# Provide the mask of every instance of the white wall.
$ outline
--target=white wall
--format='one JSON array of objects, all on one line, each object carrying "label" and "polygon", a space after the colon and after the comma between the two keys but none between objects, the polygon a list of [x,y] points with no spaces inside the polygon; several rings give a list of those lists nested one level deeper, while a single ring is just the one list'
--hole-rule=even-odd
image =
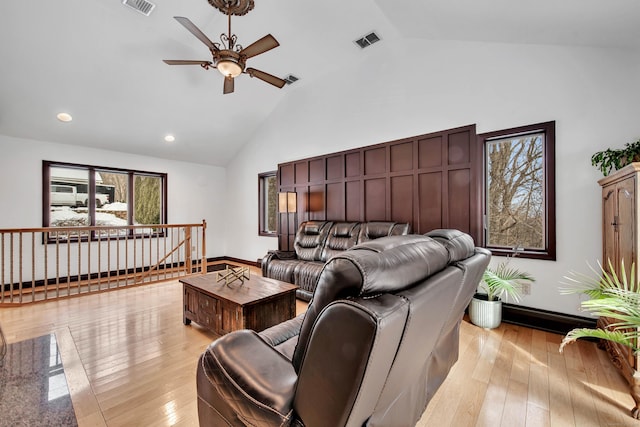
[{"label": "white wall", "polygon": [[232,232],[227,241],[227,254],[240,258],[254,260],[277,246],[277,239],[257,236],[257,173],[276,169],[278,163],[475,123],[479,133],[552,120],[556,120],[557,210],[557,262],[514,259],[513,265],[529,271],[538,279],[521,305],[580,315],[578,297],[559,296],[558,283],[569,270],[587,271],[586,261],[594,264],[601,257],[600,193],[597,181],[602,175],[590,165],[590,154],[607,147],[618,147],[639,138],[640,62],[638,52],[587,48],[413,40],[404,40],[391,46],[375,45],[359,64],[305,86],[285,88],[291,92],[250,142],[227,167],[229,205],[234,207],[224,221]]},{"label": "white wall", "polygon": [[225,168],[155,158],[61,144],[21,139],[0,135],[0,200],[2,200],[2,210],[0,214],[0,228],[25,228],[42,226],[42,160],[56,161],[164,173],[168,174],[168,222],[174,224],[201,223],[203,219],[207,221],[207,257],[225,256],[224,202],[226,191]]}]

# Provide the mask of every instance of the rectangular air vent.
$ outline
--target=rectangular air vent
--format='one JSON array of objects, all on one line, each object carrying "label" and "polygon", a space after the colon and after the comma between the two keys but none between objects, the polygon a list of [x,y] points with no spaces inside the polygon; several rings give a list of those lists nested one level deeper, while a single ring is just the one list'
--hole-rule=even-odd
[{"label": "rectangular air vent", "polygon": [[122,3],[127,6],[145,15],[145,16],[149,16],[154,8],[155,8],[155,4],[152,3],[146,0],[122,0]]},{"label": "rectangular air vent", "polygon": [[287,76],[283,78],[284,79],[287,85],[291,84],[299,80],[299,78],[291,74]]},{"label": "rectangular air vent", "polygon": [[381,40],[379,36],[374,32],[369,33],[371,34],[366,35],[361,38],[354,41],[358,46],[364,49],[365,48]]}]

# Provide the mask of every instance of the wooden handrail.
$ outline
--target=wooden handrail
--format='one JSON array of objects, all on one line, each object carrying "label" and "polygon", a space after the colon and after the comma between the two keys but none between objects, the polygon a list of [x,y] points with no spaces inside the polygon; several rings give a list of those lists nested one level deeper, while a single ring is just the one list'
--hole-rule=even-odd
[{"label": "wooden handrail", "polygon": [[206,244],[206,220],[199,224],[157,224],[114,226],[95,226],[0,229],[0,307],[9,306],[106,291],[123,287],[157,282],[207,271]]}]

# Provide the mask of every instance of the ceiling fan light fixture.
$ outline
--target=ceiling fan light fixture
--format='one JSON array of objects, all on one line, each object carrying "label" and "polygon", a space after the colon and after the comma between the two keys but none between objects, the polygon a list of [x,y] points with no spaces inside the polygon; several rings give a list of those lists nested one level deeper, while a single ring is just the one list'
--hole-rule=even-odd
[{"label": "ceiling fan light fixture", "polygon": [[232,59],[223,59],[218,62],[216,66],[218,70],[223,76],[227,77],[229,76],[234,78],[241,74],[243,69],[240,64]]}]

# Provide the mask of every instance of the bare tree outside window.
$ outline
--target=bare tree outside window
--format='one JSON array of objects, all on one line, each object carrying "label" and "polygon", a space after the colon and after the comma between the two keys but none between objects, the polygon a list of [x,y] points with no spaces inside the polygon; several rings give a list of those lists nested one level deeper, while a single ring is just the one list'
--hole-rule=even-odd
[{"label": "bare tree outside window", "polygon": [[485,178],[484,187],[484,209],[485,245],[497,254],[506,254],[518,252],[520,256],[528,256],[547,259],[555,259],[555,240],[554,149],[554,122],[501,131],[481,135],[484,145]]},{"label": "bare tree outside window", "polygon": [[544,134],[537,134],[497,140],[487,142],[487,238],[487,242],[490,246],[543,248],[544,225],[543,158],[543,146]]}]

